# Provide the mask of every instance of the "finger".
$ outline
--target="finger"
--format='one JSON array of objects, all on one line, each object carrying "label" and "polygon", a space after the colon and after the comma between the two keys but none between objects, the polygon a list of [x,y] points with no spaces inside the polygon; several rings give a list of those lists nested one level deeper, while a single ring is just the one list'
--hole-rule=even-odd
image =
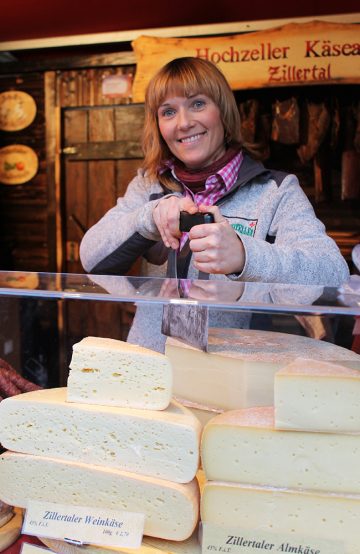
[{"label": "finger", "polygon": [[196,213],[199,211],[197,206],[194,202],[190,197],[183,197],[180,202],[180,211],[185,211],[192,214]]},{"label": "finger", "polygon": [[208,206],[204,204],[202,204],[198,206],[198,210],[202,213],[211,213],[214,217],[215,222],[222,222],[227,220],[223,217],[218,207],[216,206]]}]

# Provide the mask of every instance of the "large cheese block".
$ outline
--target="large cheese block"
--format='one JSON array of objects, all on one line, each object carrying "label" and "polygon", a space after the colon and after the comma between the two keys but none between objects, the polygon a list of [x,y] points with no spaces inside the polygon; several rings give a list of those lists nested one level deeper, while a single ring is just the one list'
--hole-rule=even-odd
[{"label": "large cheese block", "polygon": [[320,361],[299,358],[275,374],[274,387],[275,419],[275,428],[282,429],[333,432],[351,432],[360,433],[360,355],[358,361],[343,365],[334,364]]},{"label": "large cheese block", "polygon": [[196,478],[189,484],[181,484],[98,466],[12,452],[6,452],[0,456],[0,498],[4,501],[23,508],[27,507],[29,501],[57,502],[61,504],[85,506],[114,510],[145,513],[144,534],[170,540],[185,540],[191,535],[198,521],[199,501],[199,490]]},{"label": "large cheese block", "polygon": [[274,408],[260,407],[227,412],[216,417],[209,422],[204,429],[201,448],[202,464],[207,479],[262,485],[360,494],[360,435],[315,433],[274,430]]},{"label": "large cheese block", "polygon": [[74,345],[68,380],[68,401],[155,410],[165,409],[169,404],[172,394],[172,368],[166,356],[157,352],[121,341],[113,339],[96,337],[87,337]]},{"label": "large cheese block", "polygon": [[171,402],[167,409],[159,411],[139,410],[109,406],[90,405],[66,402],[66,388],[57,388],[30,392],[5,399],[0,405],[0,440],[7,449],[30,454],[47,456],[118,468],[123,470],[157,477],[176,482],[189,482],[194,478],[199,464],[199,448],[201,424],[189,410],[176,402]]},{"label": "large cheese block", "polygon": [[[282,552],[304,552],[311,539],[334,541],[340,543],[338,552],[349,554],[360,554],[360,544],[359,522],[360,514],[360,496],[328,494],[324,493],[259,487],[221,482],[208,482],[205,487],[201,502],[201,518],[203,523],[224,527],[230,529],[239,529],[239,533],[249,531],[254,538],[262,540],[262,532],[273,534],[279,544],[282,540],[287,543],[290,535],[293,539],[293,550],[283,548]],[[298,550],[299,542],[299,536],[304,541],[302,550]]]},{"label": "large cheese block", "polygon": [[167,338],[165,352],[171,362],[174,376],[173,393],[175,397],[193,402],[204,407],[229,410],[248,407],[273,405],[274,397],[274,373],[298,357],[306,355],[309,359],[330,361],[357,360],[359,356],[347,349],[325,342],[301,336],[296,336],[284,333],[253,330],[209,328],[208,352],[204,352],[176,339]]}]

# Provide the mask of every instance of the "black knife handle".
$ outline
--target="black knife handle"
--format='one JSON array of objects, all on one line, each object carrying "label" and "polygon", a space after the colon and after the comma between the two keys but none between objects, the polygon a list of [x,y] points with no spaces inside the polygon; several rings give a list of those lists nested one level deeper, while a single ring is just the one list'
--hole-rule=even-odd
[{"label": "black knife handle", "polygon": [[209,223],[214,223],[214,216],[210,213],[200,213],[200,212],[193,214],[183,211],[181,211],[180,214],[179,228],[181,232],[188,232],[194,226]]}]

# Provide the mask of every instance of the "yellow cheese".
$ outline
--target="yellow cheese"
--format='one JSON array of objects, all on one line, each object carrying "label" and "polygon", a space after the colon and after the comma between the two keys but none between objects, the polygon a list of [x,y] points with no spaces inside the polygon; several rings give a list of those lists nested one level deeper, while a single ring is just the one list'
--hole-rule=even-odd
[{"label": "yellow cheese", "polygon": [[201,448],[202,464],[207,479],[266,486],[285,487],[360,494],[360,434],[356,435],[278,431],[274,429],[274,408],[260,407],[228,412],[220,415],[210,421],[204,429]]},{"label": "yellow cheese", "polygon": [[0,498],[4,501],[26,509],[30,500],[82,506],[88,506],[114,510],[145,513],[144,534],[170,540],[184,540],[191,536],[198,521],[199,501],[199,490],[196,478],[189,484],[181,484],[94,465],[57,460],[52,458],[9,452],[0,455]]},{"label": "yellow cheese", "polygon": [[[339,541],[345,547],[339,551],[348,554],[360,554],[360,535],[359,531],[360,509],[360,496],[341,495],[260,487],[220,482],[208,482],[204,489],[201,502],[201,518],[203,523],[253,532],[257,537],[261,537],[261,532],[271,533],[281,540],[281,536],[293,536],[295,545],[297,537],[302,536],[308,541],[305,546],[309,544],[311,538],[319,540]],[[290,552],[300,552],[297,550],[282,550]]]},{"label": "yellow cheese", "polygon": [[267,331],[209,328],[208,353],[204,352],[176,339],[167,339],[165,351],[172,365],[174,377],[173,392],[174,396],[209,408],[228,410],[257,406],[273,405],[274,383],[274,373],[305,353],[308,358],[329,361],[356,360],[358,355],[344,348],[328,343],[306,337]]},{"label": "yellow cheese", "polygon": [[15,512],[12,517],[7,524],[0,528],[0,553],[6,549],[12,545],[20,535],[23,521],[22,510],[18,509],[15,509]]},{"label": "yellow cheese", "polygon": [[93,404],[110,405],[142,409],[159,410],[165,409],[169,404],[172,394],[172,369],[167,357],[157,352],[121,341],[107,338],[87,337],[73,346],[73,350],[68,381],[68,401]]},{"label": "yellow cheese", "polygon": [[299,358],[275,374],[274,386],[275,418],[275,428],[280,429],[318,431],[338,433],[360,433],[360,356],[356,355],[358,360],[350,363],[346,362],[341,365],[306,359]]},{"label": "yellow cheese", "polygon": [[167,409],[161,411],[139,410],[109,406],[90,405],[66,402],[66,388],[33,391],[9,398],[0,403],[0,441],[7,449],[28,454],[41,455],[116,468],[172,481],[185,483],[191,481],[195,476],[199,463],[199,447],[201,424],[189,410],[176,402],[171,402]]}]

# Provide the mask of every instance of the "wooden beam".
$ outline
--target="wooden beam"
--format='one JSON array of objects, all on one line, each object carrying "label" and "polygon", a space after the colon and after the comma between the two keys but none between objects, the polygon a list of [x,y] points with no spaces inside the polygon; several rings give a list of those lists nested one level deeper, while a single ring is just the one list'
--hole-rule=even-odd
[{"label": "wooden beam", "polygon": [[143,155],[140,143],[133,141],[103,141],[101,142],[94,142],[73,144],[63,149],[62,153],[66,155],[68,161],[101,160],[130,159],[142,159]]},{"label": "wooden beam", "polygon": [[360,22],[360,12],[354,12],[356,13],[332,15],[291,18],[283,18],[279,19],[212,24],[146,29],[112,32],[43,38],[0,42],[0,51],[10,51],[35,49],[54,48],[70,46],[81,46],[94,44],[98,45],[103,44],[130,42],[142,35],[162,37],[177,37],[208,36],[226,34],[233,34],[258,31],[284,25],[291,22],[303,23],[309,21],[317,20],[344,23],[356,23]]},{"label": "wooden beam", "polygon": [[131,65],[135,65],[136,62],[134,53],[132,51],[128,52],[119,52],[102,54],[70,55],[59,52],[58,58],[51,55],[47,56],[45,52],[33,59],[20,61],[0,63],[0,74],[8,74],[41,71],[52,71],[98,67],[105,67]]}]

